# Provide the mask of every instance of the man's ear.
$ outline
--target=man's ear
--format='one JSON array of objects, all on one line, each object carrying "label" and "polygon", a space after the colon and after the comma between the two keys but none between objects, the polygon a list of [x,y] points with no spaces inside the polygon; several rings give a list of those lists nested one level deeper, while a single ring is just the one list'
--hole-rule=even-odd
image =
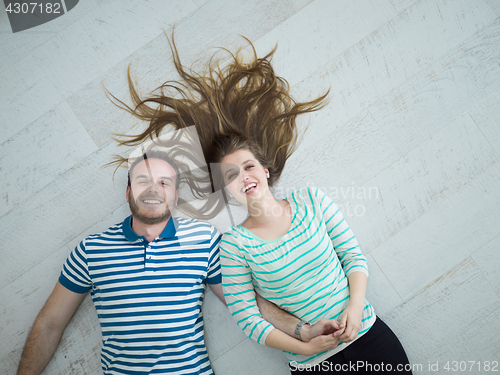
[{"label": "man's ear", "polygon": [[127,186],[126,193],[126,198],[127,202],[129,202],[130,186]]}]

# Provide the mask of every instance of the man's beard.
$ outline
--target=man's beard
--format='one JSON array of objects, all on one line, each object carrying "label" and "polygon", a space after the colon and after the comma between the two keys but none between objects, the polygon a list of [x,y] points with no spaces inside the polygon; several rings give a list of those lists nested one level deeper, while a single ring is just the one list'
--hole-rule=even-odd
[{"label": "man's beard", "polygon": [[151,199],[155,199],[164,200],[164,209],[154,210],[146,210],[151,213],[149,216],[140,211],[146,211],[145,209],[141,209],[136,203],[136,200],[133,195],[132,190],[130,190],[129,197],[129,206],[132,213],[133,218],[147,225],[152,225],[160,223],[166,221],[170,218],[171,214],[168,204],[167,200],[163,197],[155,197],[148,194],[144,194],[144,197],[139,196],[138,201],[140,202],[144,199],[150,198]]}]

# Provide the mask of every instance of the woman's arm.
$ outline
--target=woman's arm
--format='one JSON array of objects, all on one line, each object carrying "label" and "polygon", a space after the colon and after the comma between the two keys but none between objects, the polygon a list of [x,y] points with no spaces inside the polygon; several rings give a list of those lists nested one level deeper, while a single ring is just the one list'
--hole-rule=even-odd
[{"label": "woman's arm", "polygon": [[368,277],[368,269],[366,257],[361,252],[359,244],[350,227],[345,220],[338,206],[326,195],[320,189],[314,188],[308,188],[309,194],[313,195],[315,199],[319,204],[319,208],[321,211],[324,223],[326,227],[327,233],[331,240],[336,253],[339,259],[346,276],[349,277],[350,274],[356,272],[364,272]]},{"label": "woman's arm", "polygon": [[362,313],[365,306],[365,298],[367,282],[367,277],[365,273],[359,272],[353,272],[348,277],[350,293],[350,298],[348,306],[342,314],[340,323],[345,325],[345,331],[339,338],[341,342],[349,342],[355,339],[359,332],[361,325]]},{"label": "woman's arm", "polygon": [[[342,333],[337,331],[337,335],[332,334],[322,335],[314,338],[308,342],[302,342],[277,329],[268,321],[263,318],[257,305],[256,295],[252,281],[251,270],[244,255],[244,251],[239,248],[235,239],[225,234],[220,244],[220,254],[223,278],[224,296],[231,314],[245,334],[259,343],[275,348],[305,355],[310,355],[322,352],[336,347],[339,343],[338,336]],[[284,327],[288,331],[294,331],[298,319],[290,316],[285,319]],[[276,310],[269,315],[281,316]],[[270,318],[280,324],[280,318],[276,319]]]},{"label": "woman's arm", "polygon": [[348,280],[350,297],[348,306],[342,314],[340,322],[345,325],[345,332],[340,336],[341,342],[349,342],[355,339],[360,329],[363,310],[365,306],[365,297],[367,284],[368,268],[366,257],[362,253],[356,238],[337,205],[327,196],[320,189],[311,191],[319,202],[327,232],[331,240],[346,276]]}]

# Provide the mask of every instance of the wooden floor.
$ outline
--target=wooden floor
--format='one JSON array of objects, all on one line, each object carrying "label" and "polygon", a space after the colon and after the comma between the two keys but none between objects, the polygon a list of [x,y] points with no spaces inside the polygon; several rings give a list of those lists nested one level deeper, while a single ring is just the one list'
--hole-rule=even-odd
[{"label": "wooden floor", "polygon": [[[34,319],[53,288],[67,253],[87,234],[101,231],[129,215],[125,199],[126,173],[102,167],[114,153],[127,153],[112,140],[112,133],[137,132],[142,125],[115,106],[105,97],[104,87],[120,98],[127,99],[127,66],[143,92],[148,92],[168,79],[175,79],[166,36],[176,24],[176,41],[185,64],[204,63],[218,45],[234,50],[246,45],[240,34],[252,40],[261,56],[278,43],[274,64],[278,73],[287,79],[297,100],[309,99],[331,87],[329,107],[301,121],[310,125],[297,152],[291,157],[278,188],[281,193],[307,185],[321,187],[341,206],[370,263],[368,299],[401,340],[418,374],[443,374],[446,361],[479,361],[468,374],[483,373],[484,361],[499,361],[500,348],[500,56],[500,0],[163,0],[82,0],[67,14],[39,27],[12,34],[4,8],[0,13],[0,237],[0,366],[3,374],[15,374],[24,342]],[[204,307],[207,345],[214,370],[218,375],[288,374],[286,362],[281,352],[254,343],[243,335],[221,303],[208,291]],[[91,300],[87,297],[65,332],[61,344],[44,374],[100,374],[100,330]]]}]

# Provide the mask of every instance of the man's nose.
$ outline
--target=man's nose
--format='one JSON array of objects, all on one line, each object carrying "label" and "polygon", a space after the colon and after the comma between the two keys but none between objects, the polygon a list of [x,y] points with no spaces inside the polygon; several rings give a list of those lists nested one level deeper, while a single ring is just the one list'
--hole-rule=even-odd
[{"label": "man's nose", "polygon": [[160,190],[159,182],[152,180],[149,181],[148,191],[152,191],[157,192]]}]

